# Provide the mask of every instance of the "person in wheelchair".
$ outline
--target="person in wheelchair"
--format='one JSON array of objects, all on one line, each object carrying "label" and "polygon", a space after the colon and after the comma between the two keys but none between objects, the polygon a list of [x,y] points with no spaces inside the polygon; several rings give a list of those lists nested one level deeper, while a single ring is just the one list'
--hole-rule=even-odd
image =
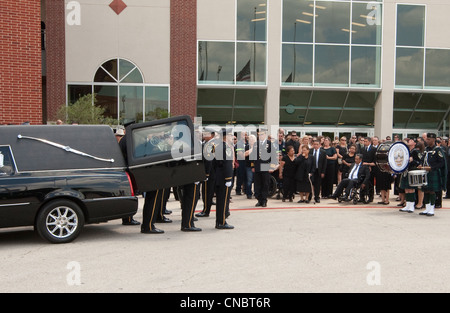
[{"label": "person in wheelchair", "polygon": [[335,200],[339,198],[344,190],[345,188],[344,201],[352,201],[349,199],[352,188],[361,188],[363,191],[369,183],[370,173],[368,166],[362,164],[362,154],[357,154],[355,157],[355,163],[353,163],[349,170],[349,173],[347,178],[341,180],[331,198]]}]

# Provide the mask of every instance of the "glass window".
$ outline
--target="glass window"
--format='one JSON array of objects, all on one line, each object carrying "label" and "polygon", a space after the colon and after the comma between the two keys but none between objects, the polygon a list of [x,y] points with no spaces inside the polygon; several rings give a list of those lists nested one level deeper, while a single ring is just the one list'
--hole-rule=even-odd
[{"label": "glass window", "polygon": [[315,16],[315,30],[316,42],[321,43],[350,43],[350,3],[342,2],[334,2],[316,1],[316,7],[311,7],[308,12],[302,12],[310,15]]},{"label": "glass window", "polygon": [[357,44],[380,45],[381,43],[382,8],[381,4],[365,3],[353,3],[352,6],[352,44]]},{"label": "glass window", "polygon": [[123,124],[133,121],[137,123],[144,121],[143,116],[143,86],[120,86],[119,94],[120,98],[119,107],[120,112],[119,121]]},{"label": "glass window", "polygon": [[423,71],[424,53],[424,49],[418,48],[397,48],[396,59],[396,86],[402,87],[419,88],[423,88]]},{"label": "glass window", "polygon": [[349,46],[336,46],[316,45],[315,64],[315,83],[318,85],[335,85],[348,86],[349,80]]},{"label": "glass window", "polygon": [[280,123],[285,124],[303,124],[311,97],[312,91],[300,90],[282,90],[280,94]]},{"label": "glass window", "polygon": [[238,43],[237,46],[236,71],[236,84],[265,84],[266,80],[266,44],[262,43]]},{"label": "glass window", "polygon": [[349,109],[346,107],[342,112],[339,119],[339,125],[355,126],[359,126],[372,124],[374,120],[374,109]]},{"label": "glass window", "polygon": [[104,115],[111,118],[116,119],[118,118],[118,87],[109,85],[94,85],[94,92],[96,95],[97,105],[105,109]]},{"label": "glass window", "polygon": [[198,49],[198,78],[199,84],[203,83],[214,84],[222,84],[226,83],[231,84],[234,80],[234,70],[235,48],[235,42],[218,42],[200,41]]},{"label": "glass window", "polygon": [[12,156],[11,150],[10,146],[0,146],[0,177],[5,176],[11,175],[15,173],[16,168],[14,160]]},{"label": "glass window", "polygon": [[73,104],[77,101],[82,97],[92,93],[92,85],[68,85],[68,105]]},{"label": "glass window", "polygon": [[264,112],[266,97],[266,90],[227,89],[198,89],[198,102],[197,109],[198,115],[202,117],[202,123],[218,124],[238,122],[244,124],[258,124],[264,121]]},{"label": "glass window", "polygon": [[380,87],[381,56],[381,48],[377,47],[357,46],[352,46],[352,50],[351,77],[351,82],[352,86],[363,86]]},{"label": "glass window", "polygon": [[313,2],[309,0],[283,0],[283,42],[313,42],[313,14],[312,14],[314,6]]},{"label": "glass window", "polygon": [[426,54],[425,61],[426,59],[425,72],[425,86],[431,88],[450,88],[450,50],[444,49],[426,49]]},{"label": "glass window", "polygon": [[237,0],[237,40],[248,41],[266,41],[267,4],[267,0]]},{"label": "glass window", "polygon": [[425,6],[421,5],[408,5],[398,4],[397,7],[397,45],[402,46],[424,46]]},{"label": "glass window", "polygon": [[169,117],[169,105],[168,96],[169,94],[168,87],[145,87],[145,120],[150,121],[156,119],[166,118]]},{"label": "glass window", "polygon": [[283,44],[282,57],[282,85],[312,85],[313,45],[293,44]]}]

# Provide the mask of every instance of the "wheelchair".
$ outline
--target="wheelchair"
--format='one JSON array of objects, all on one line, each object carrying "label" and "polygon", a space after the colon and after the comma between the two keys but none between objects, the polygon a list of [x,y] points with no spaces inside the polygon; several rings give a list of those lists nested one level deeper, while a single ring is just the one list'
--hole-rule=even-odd
[{"label": "wheelchair", "polygon": [[[360,202],[364,204],[369,204],[369,200],[368,189],[366,185],[365,188],[361,188],[360,184],[357,184],[357,185],[351,188],[347,201],[349,202],[353,202],[354,206]],[[339,196],[338,201],[340,203],[346,200],[344,195],[343,194]]]}]

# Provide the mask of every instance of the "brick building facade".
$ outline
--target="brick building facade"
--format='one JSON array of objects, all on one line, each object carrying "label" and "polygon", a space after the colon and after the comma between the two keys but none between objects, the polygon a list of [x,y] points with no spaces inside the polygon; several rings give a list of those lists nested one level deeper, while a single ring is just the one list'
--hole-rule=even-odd
[{"label": "brick building facade", "polygon": [[17,124],[27,122],[34,124],[41,124],[43,120],[42,115],[42,83],[41,50],[41,28],[40,3],[35,1],[2,0],[0,14],[0,27],[2,31],[0,38],[0,124]]}]

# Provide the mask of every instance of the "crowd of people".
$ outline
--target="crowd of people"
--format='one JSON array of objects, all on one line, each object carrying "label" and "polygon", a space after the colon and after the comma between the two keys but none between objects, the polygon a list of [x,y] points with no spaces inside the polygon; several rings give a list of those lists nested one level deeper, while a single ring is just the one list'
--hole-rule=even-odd
[{"label": "crowd of people", "polygon": [[[400,207],[405,207],[407,203],[405,196],[405,188],[402,184],[402,173],[397,174],[381,171],[376,164],[376,154],[378,146],[386,142],[395,142],[401,140],[398,135],[394,136],[393,141],[389,136],[380,140],[377,136],[369,137],[358,137],[354,135],[348,139],[344,136],[339,138],[304,136],[300,138],[295,131],[287,133],[281,128],[278,133],[278,138],[269,138],[279,155],[279,163],[268,172],[276,179],[279,191],[277,197],[283,201],[293,202],[295,197],[298,203],[308,203],[313,200],[317,203],[322,199],[337,199],[343,193],[344,200],[349,200],[348,192],[352,186],[352,181],[357,182],[367,194],[368,202],[373,202],[376,195],[380,197],[378,204],[389,205],[392,190]],[[245,133],[241,133],[235,139],[236,160],[235,165],[235,185],[236,195],[245,194],[250,200],[254,195],[258,200],[257,206],[261,205],[257,195],[261,193],[260,186],[255,180],[255,174],[248,152],[257,143],[254,135],[249,136]],[[416,166],[423,163],[426,150],[429,145],[426,132],[421,137],[417,138],[404,138],[402,141],[409,147],[411,155],[418,159]],[[445,163],[450,156],[448,137],[434,137],[433,145],[441,151]],[[442,180],[446,180],[436,193],[435,207],[439,208],[442,204],[442,190],[446,190],[449,183],[443,176],[449,177],[446,169],[441,169],[439,175]],[[415,188],[415,208],[424,208],[424,193],[421,188]],[[450,194],[445,194],[444,198],[449,198]]]}]

